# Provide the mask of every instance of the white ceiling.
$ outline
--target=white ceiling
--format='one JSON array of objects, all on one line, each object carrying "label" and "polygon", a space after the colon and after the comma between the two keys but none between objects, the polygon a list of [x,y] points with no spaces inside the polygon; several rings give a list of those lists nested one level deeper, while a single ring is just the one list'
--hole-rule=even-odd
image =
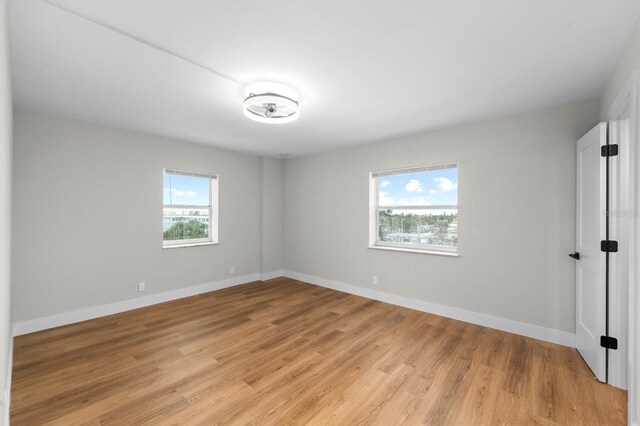
[{"label": "white ceiling", "polygon": [[[62,5],[113,28],[109,29],[40,0],[11,0],[10,9],[15,106],[123,128],[264,155],[302,155],[370,141],[417,133],[448,125],[598,97],[610,71],[640,12],[639,0],[420,0],[280,1],[140,0],[54,0]],[[265,81],[286,84],[298,93],[301,111],[300,119],[291,124],[271,125],[249,121],[240,109],[249,85]],[[115,27],[162,48],[157,49],[117,32]],[[208,68],[238,81],[232,81],[204,69]]]}]

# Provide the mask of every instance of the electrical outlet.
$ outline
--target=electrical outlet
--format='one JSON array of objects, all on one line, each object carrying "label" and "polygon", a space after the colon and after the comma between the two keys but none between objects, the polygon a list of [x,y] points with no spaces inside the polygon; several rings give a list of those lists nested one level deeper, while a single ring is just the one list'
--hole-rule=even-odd
[{"label": "electrical outlet", "polygon": [[229,273],[231,274],[235,274],[235,266],[230,266]]},{"label": "electrical outlet", "polygon": [[377,285],[378,283],[378,277],[376,276],[372,276],[372,283],[373,285]]},{"label": "electrical outlet", "polygon": [[147,289],[146,288],[145,282],[139,282],[138,285],[138,290],[139,292],[143,292]]}]

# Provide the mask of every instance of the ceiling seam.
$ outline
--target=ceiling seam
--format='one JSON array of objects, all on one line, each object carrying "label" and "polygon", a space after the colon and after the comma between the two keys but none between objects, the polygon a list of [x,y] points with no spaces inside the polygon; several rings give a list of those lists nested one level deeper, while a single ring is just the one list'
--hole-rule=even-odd
[{"label": "ceiling seam", "polygon": [[156,50],[172,56],[200,68],[235,84],[245,84],[245,83],[212,68],[208,67],[171,50],[165,47],[143,38],[128,31],[106,22],[51,0],[41,0],[44,2],[92,23],[114,32],[152,48]]}]

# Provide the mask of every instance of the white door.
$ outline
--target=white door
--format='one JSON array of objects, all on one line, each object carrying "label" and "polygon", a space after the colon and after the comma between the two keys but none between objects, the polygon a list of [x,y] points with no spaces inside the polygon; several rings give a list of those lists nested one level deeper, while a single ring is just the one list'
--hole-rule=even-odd
[{"label": "white door", "polygon": [[600,337],[605,335],[606,310],[605,255],[601,250],[601,241],[605,240],[606,222],[606,185],[605,160],[601,155],[601,146],[606,145],[607,129],[606,123],[600,123],[578,141],[577,146],[577,214],[576,247],[579,257],[576,261],[576,347],[599,381],[606,381],[606,349],[600,346]]}]

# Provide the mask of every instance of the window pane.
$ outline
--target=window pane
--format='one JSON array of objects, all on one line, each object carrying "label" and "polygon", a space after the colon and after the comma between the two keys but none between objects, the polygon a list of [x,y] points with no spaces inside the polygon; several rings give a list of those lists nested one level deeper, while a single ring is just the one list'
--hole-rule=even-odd
[{"label": "window pane", "polygon": [[457,168],[452,168],[397,175],[378,177],[378,205],[382,207],[387,206],[422,206],[445,205],[458,205],[458,172]]},{"label": "window pane", "polygon": [[210,206],[210,178],[179,175],[165,173],[163,183],[163,205],[179,205],[206,206]]},{"label": "window pane", "polygon": [[163,208],[163,241],[179,240],[198,239],[209,238],[209,207],[205,208],[192,208],[188,209],[176,208]]},{"label": "window pane", "polygon": [[424,245],[450,247],[457,247],[458,239],[458,224],[457,209],[426,209],[422,210],[380,209],[378,214],[379,232],[378,239],[382,242],[405,245]]}]

